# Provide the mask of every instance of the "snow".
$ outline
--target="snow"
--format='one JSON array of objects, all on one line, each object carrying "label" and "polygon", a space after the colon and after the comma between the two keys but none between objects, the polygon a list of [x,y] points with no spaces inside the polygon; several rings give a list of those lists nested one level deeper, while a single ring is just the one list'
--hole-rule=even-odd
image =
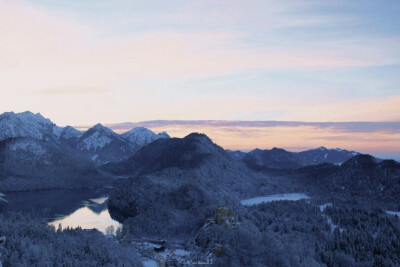
[{"label": "snow", "polygon": [[63,128],[59,127],[55,125],[54,124],[52,131],[53,134],[58,138],[60,137],[63,130]]},{"label": "snow", "polygon": [[[154,249],[163,247],[158,243],[156,244],[149,240],[142,239],[134,242],[134,246],[139,249],[138,250],[142,257],[142,262],[143,266],[159,266],[157,262],[163,262],[165,263],[172,260],[172,261],[176,260],[180,264],[184,265],[190,255],[190,251],[183,249],[183,247],[176,248],[164,248],[164,250],[156,252]],[[155,264],[157,265],[150,265]]]},{"label": "snow", "polygon": [[123,142],[123,139],[117,134],[110,129],[100,124],[97,124],[91,128],[80,138],[78,146],[80,150],[92,150],[92,149],[96,151],[97,149],[102,148],[108,144],[109,144],[114,140],[118,140],[122,142]]},{"label": "snow", "polygon": [[98,131],[96,131],[91,135],[83,140],[83,148],[87,150],[93,149],[96,150],[99,148],[103,148],[106,145],[110,143],[111,143],[112,139],[109,136],[105,135]]},{"label": "snow", "polygon": [[43,150],[43,147],[33,142],[27,141],[29,142],[21,142],[15,143],[10,145],[10,150],[13,151],[21,150],[33,153],[38,156],[41,156],[45,154],[46,152],[44,148]]},{"label": "snow", "polygon": [[399,218],[400,216],[400,211],[392,211],[386,210],[386,213],[390,215],[396,216],[396,214]]},{"label": "snow", "polygon": [[190,256],[190,251],[185,250],[181,249],[176,249],[174,252],[175,255],[180,256]]},{"label": "snow", "polygon": [[2,201],[5,202],[9,202],[3,198],[6,196],[2,193],[0,193],[0,202]]},{"label": "snow", "polygon": [[262,203],[266,203],[274,201],[284,201],[282,200],[297,201],[302,199],[306,199],[311,198],[305,194],[301,193],[287,193],[285,194],[280,194],[264,196],[252,198],[244,200],[241,201],[241,204],[245,206],[249,206],[258,204]]},{"label": "snow", "polygon": [[[339,227],[333,223],[331,217],[326,214],[323,214],[323,217],[325,217],[327,221],[327,222],[331,227],[331,231],[333,232],[337,227],[341,233],[342,231],[343,233],[344,229]],[[332,203],[326,203],[318,206],[320,210],[320,211],[324,213],[327,206],[331,207],[332,205]]]},{"label": "snow", "polygon": [[332,205],[332,203],[327,203],[320,205],[319,208],[321,212],[324,212],[325,210],[328,206],[331,207]]},{"label": "snow", "polygon": [[161,138],[169,138],[169,135],[165,132],[164,132],[157,134],[146,128],[142,127],[136,127],[121,135],[123,138],[128,140],[132,143],[141,147]]},{"label": "snow", "polygon": [[170,138],[169,134],[166,132],[164,131],[157,134],[160,138]]},{"label": "snow", "polygon": [[70,126],[65,126],[67,127],[63,128],[61,133],[60,136],[66,139],[77,138],[81,136],[82,134],[82,132],[77,130],[74,128]]},{"label": "snow", "polygon": [[328,155],[327,152],[324,156],[324,159],[326,159]]},{"label": "snow", "polygon": [[15,137],[31,137],[37,139],[44,139],[45,136],[54,136],[56,139],[56,134],[58,134],[60,129],[54,124],[50,120],[46,119],[38,113],[39,114],[34,114],[30,112],[25,112],[16,114],[12,112],[7,112],[0,115],[0,140],[4,140],[8,138]]},{"label": "snow", "polygon": [[143,260],[142,263],[143,267],[157,267],[160,265],[156,262],[158,261],[147,259],[145,260]]},{"label": "snow", "polygon": [[325,215],[326,218],[328,223],[331,227],[332,232],[337,228],[339,228],[340,233],[341,233],[345,230],[344,229],[339,227],[333,223],[331,217],[330,217],[327,215]]}]

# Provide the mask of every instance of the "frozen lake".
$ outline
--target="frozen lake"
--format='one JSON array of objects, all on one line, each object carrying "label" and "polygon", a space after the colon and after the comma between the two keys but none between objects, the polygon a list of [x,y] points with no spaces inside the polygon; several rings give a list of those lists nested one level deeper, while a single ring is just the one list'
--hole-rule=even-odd
[{"label": "frozen lake", "polygon": [[266,203],[276,201],[284,201],[282,200],[297,201],[303,199],[307,199],[311,198],[307,195],[302,193],[285,193],[283,194],[279,194],[263,196],[247,199],[241,201],[241,204],[245,206],[249,206],[256,205],[262,203]]}]

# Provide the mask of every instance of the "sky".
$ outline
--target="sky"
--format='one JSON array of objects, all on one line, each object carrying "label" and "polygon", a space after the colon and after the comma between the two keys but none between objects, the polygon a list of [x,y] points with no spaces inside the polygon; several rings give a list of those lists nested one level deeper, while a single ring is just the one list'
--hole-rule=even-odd
[{"label": "sky", "polygon": [[[12,111],[19,112],[26,111],[39,112],[59,125],[93,125],[99,122],[106,124],[160,120],[278,121],[328,122],[400,122],[400,15],[400,1],[394,1],[281,0],[246,1],[228,0],[176,1],[78,0],[0,0],[0,112]],[[192,127],[186,122],[186,128],[175,134],[182,134],[188,130],[211,131],[209,125]],[[307,133],[312,139],[313,129],[301,134],[294,129],[291,139],[300,141]],[[398,137],[399,132],[392,131],[386,141],[387,145]],[[250,146],[237,139],[229,145],[240,143],[242,148]],[[221,126],[225,131],[221,135],[237,129]],[[379,137],[386,136],[386,129],[381,129]],[[352,132],[353,140],[358,139],[357,133]],[[279,140],[279,135],[275,135],[273,140]],[[263,141],[260,146],[270,146]],[[381,151],[390,149],[382,146]]]}]

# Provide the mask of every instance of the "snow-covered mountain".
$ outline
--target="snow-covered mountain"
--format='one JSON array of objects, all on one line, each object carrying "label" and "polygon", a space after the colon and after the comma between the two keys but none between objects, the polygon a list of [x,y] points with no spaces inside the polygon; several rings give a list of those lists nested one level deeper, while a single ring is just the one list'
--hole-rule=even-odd
[{"label": "snow-covered mountain", "polygon": [[292,152],[277,148],[263,150],[257,149],[250,151],[247,155],[243,157],[243,161],[251,168],[260,170],[261,169],[294,169],[306,166],[319,164],[322,163],[327,163],[340,164],[359,154],[358,152],[343,150],[338,148],[334,149],[328,149],[324,147],[319,147],[319,148],[298,152]]},{"label": "snow-covered mountain", "polygon": [[335,149],[328,149],[324,147],[320,147],[318,148],[309,150],[301,152],[298,153],[298,156],[302,158],[304,161],[314,163],[316,164],[326,162],[337,164],[340,164],[355,156],[359,155],[360,153],[354,151],[350,151],[337,148]]},{"label": "snow-covered mountain", "polygon": [[227,149],[226,151],[234,160],[238,160],[239,161],[243,159],[246,155],[248,153],[238,150],[235,151]]},{"label": "snow-covered mountain", "polygon": [[29,190],[51,188],[80,187],[91,187],[104,178],[99,173],[94,163],[77,151],[59,143],[27,137],[18,137],[16,138],[9,138],[0,142],[0,190],[5,191]]},{"label": "snow-covered mountain", "polygon": [[143,127],[137,127],[121,135],[117,134],[110,129],[100,124],[96,125],[85,132],[80,131],[70,126],[60,127],[55,124],[38,113],[37,114],[27,111],[22,113],[7,112],[0,115],[0,141],[12,138],[26,137],[68,146],[68,147],[76,150],[93,161],[100,163],[105,163],[111,161],[119,161],[128,158],[141,147],[161,138],[170,138],[168,134],[164,132],[157,134]]},{"label": "snow-covered mountain", "polygon": [[27,111],[22,113],[7,112],[0,115],[0,141],[10,138],[21,137],[29,137],[34,138],[40,140],[57,140],[60,135],[62,131],[62,128],[57,126],[48,119],[44,118],[40,113],[34,114],[31,112]]},{"label": "snow-covered mountain", "polygon": [[100,124],[97,124],[88,130],[79,137],[76,142],[76,148],[90,157],[94,161],[101,163],[105,163],[111,161],[119,161],[127,158],[133,155],[133,154],[138,148],[138,147],[130,143],[119,135],[108,128]]},{"label": "snow-covered mountain", "polygon": [[62,129],[62,130],[59,137],[61,139],[66,139],[66,140],[78,138],[81,136],[82,136],[83,132],[79,131],[76,129],[70,126],[67,126]]},{"label": "snow-covered mountain", "polygon": [[163,138],[170,138],[170,136],[165,132],[161,132],[163,133],[156,134],[152,131],[146,128],[142,127],[136,127],[121,135],[124,139],[129,140],[130,143],[136,146],[141,147],[146,145],[156,140]]}]

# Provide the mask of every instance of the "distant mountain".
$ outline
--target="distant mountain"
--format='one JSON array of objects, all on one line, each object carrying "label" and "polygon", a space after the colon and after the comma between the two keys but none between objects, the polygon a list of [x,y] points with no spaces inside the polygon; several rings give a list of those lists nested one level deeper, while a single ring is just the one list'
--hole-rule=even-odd
[{"label": "distant mountain", "polygon": [[34,138],[40,140],[57,140],[62,130],[62,129],[38,113],[34,114],[28,111],[21,113],[7,112],[0,115],[0,141],[10,138],[23,137],[27,137]]},{"label": "distant mountain", "polygon": [[241,163],[234,160],[220,147],[212,142],[206,135],[194,133],[182,138],[159,139],[139,149],[132,157],[119,163],[111,163],[104,166],[105,170],[121,175],[132,176],[118,186],[110,197],[108,205],[112,215],[117,218],[130,219],[134,229],[138,231],[137,235],[156,236],[182,236],[195,231],[199,225],[203,225],[207,218],[218,206],[235,203],[239,205],[240,198],[250,194],[258,194],[262,188],[268,184],[264,179],[262,180],[252,174]]},{"label": "distant mountain", "polygon": [[301,167],[307,164],[295,153],[287,151],[283,149],[275,148],[269,150],[264,150],[256,149],[249,152],[243,159],[243,160],[247,165],[249,167],[256,170],[271,169],[292,169]]},{"label": "distant mountain", "polygon": [[57,143],[40,140],[28,137],[19,137],[17,138],[10,138],[0,142],[0,190],[5,191],[33,190],[37,189],[54,188],[87,187],[93,187],[105,181],[105,177],[98,172],[96,167],[89,160],[82,156],[77,152],[67,147]]},{"label": "distant mountain", "polygon": [[70,126],[67,126],[62,129],[62,130],[59,137],[59,141],[60,143],[68,145],[70,147],[75,149],[76,148],[78,139],[83,135],[83,132],[76,129]]},{"label": "distant mountain", "polygon": [[76,148],[83,153],[89,157],[90,159],[99,163],[106,163],[112,161],[119,161],[129,157],[136,151],[138,147],[128,142],[123,138],[119,135],[108,128],[100,124],[97,124],[82,134],[76,141]]},{"label": "distant mountain", "polygon": [[27,111],[22,113],[7,112],[0,115],[0,141],[10,138],[26,137],[49,142],[60,145],[66,145],[72,149],[79,151],[82,155],[99,164],[103,164],[112,161],[120,161],[131,156],[141,147],[158,139],[165,138],[170,138],[166,132],[156,134],[146,128],[140,127],[135,128],[121,135],[117,134],[107,127],[98,124],[84,132],[78,130],[70,126],[59,127],[52,122],[41,115]]},{"label": "distant mountain", "polygon": [[247,166],[255,170],[274,169],[294,169],[306,166],[324,163],[340,164],[353,157],[360,154],[357,152],[338,149],[328,149],[324,147],[320,147],[318,148],[300,152],[290,152],[283,149],[275,148],[268,150],[264,150],[256,149],[249,152],[243,159]]},{"label": "distant mountain", "polygon": [[62,129],[62,130],[59,137],[61,139],[69,140],[73,139],[77,139],[83,135],[83,132],[79,131],[76,129],[70,126],[67,126]]},{"label": "distant mountain", "polygon": [[338,148],[334,149],[328,149],[324,147],[320,147],[318,148],[305,151],[304,151],[297,153],[299,157],[310,165],[312,165],[308,163],[318,164],[328,162],[326,163],[340,164],[355,156],[360,154],[360,153],[353,151],[343,150]]},{"label": "distant mountain", "polygon": [[227,149],[226,152],[234,159],[239,161],[243,159],[247,154],[246,152],[243,152],[239,150],[234,151],[230,150]]},{"label": "distant mountain", "polygon": [[142,127],[136,127],[127,132],[122,134],[121,137],[127,140],[133,145],[137,147],[141,147],[161,138],[170,138],[170,136],[165,132],[164,132],[157,134],[146,128]]}]

